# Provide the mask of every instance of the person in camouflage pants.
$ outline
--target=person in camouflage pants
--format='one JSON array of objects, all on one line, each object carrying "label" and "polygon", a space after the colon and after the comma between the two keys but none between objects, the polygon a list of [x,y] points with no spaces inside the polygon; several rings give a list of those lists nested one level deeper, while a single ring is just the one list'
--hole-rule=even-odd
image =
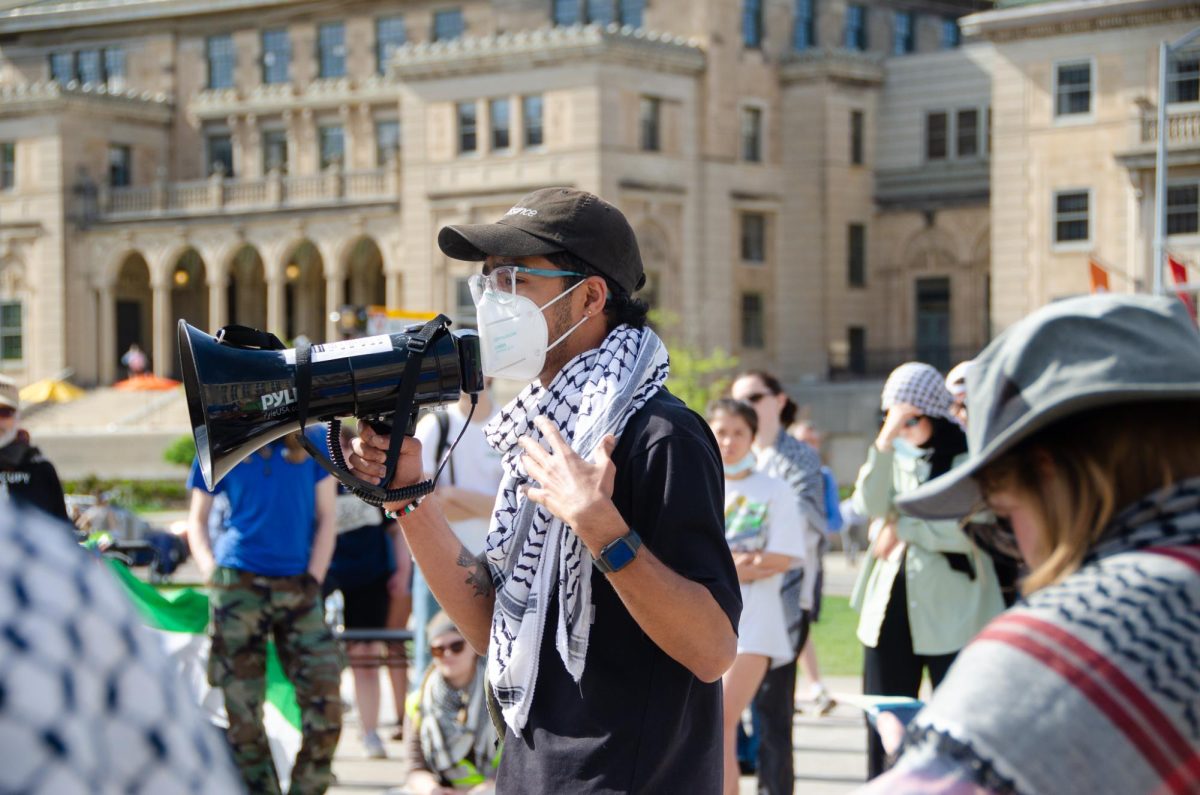
[{"label": "person in camouflage pants", "polygon": [[263,723],[267,645],[272,638],[284,672],[292,683],[301,712],[303,741],[293,767],[291,794],[323,793],[332,782],[331,765],[340,734],[342,711],[340,695],[340,654],[322,615],[319,584],[308,574],[291,577],[268,577],[219,566],[213,574],[210,595],[212,614],[212,646],[208,667],[209,683],[223,691],[229,721],[228,738],[238,765],[251,793],[280,793],[280,787]]},{"label": "person in camouflage pants", "polygon": [[[263,724],[268,644],[273,641],[284,673],[292,683],[301,714],[302,744],[293,767],[289,792],[293,795],[320,795],[333,783],[332,761],[341,730],[340,655],[323,616],[320,584],[328,569],[336,538],[336,485],[293,438],[271,443],[241,462],[208,492],[196,464],[188,481],[193,493],[187,531],[192,555],[210,582],[211,646],[208,665],[209,683],[223,692],[229,723],[227,737],[248,791],[254,795],[280,795],[281,789]],[[211,543],[208,524],[215,492],[228,495],[229,509],[215,543]]]}]

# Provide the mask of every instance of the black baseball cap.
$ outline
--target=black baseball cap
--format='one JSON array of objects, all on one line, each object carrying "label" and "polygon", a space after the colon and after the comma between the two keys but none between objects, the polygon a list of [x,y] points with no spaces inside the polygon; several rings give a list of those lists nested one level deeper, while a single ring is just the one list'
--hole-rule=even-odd
[{"label": "black baseball cap", "polygon": [[542,256],[565,251],[586,262],[629,295],[637,291],[645,282],[644,269],[635,235],[625,216],[613,205],[588,192],[564,187],[539,189],[523,197],[493,224],[451,225],[442,228],[438,236],[439,247],[448,257],[468,261],[482,261],[489,256],[508,257]]}]

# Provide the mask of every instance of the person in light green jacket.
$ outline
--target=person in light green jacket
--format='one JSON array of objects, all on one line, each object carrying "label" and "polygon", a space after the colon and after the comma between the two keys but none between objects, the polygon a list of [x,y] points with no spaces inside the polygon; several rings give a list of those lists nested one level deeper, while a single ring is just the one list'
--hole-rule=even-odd
[{"label": "person in light green jacket", "polygon": [[[956,521],[925,521],[898,513],[894,499],[958,464],[966,452],[965,433],[950,414],[951,398],[938,371],[925,363],[907,363],[894,370],[885,385],[881,405],[887,416],[857,479],[853,502],[856,511],[883,522],[867,554],[850,600],[860,614],[857,636],[865,646],[863,693],[917,697],[923,671],[927,669],[935,688],[944,676],[958,651],[1004,607],[992,560],[969,539]],[[869,778],[884,771],[886,756],[877,734],[869,729],[868,756]]]}]

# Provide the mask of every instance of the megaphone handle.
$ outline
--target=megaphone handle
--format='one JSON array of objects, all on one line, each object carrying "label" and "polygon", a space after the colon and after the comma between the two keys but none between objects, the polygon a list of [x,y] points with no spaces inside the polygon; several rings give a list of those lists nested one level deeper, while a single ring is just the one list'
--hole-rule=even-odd
[{"label": "megaphone handle", "polygon": [[[383,435],[390,436],[393,431],[394,425],[389,421],[379,418],[366,419],[367,424],[378,434]],[[415,436],[417,422],[419,415],[419,408],[414,407],[410,413],[403,433],[407,436]]]}]

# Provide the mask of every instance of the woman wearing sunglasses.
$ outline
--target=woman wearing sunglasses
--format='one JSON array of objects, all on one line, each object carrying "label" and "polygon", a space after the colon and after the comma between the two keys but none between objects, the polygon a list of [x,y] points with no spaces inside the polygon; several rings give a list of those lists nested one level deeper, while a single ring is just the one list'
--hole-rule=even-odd
[{"label": "woman wearing sunglasses", "polygon": [[405,789],[413,795],[447,795],[463,792],[485,795],[494,791],[494,780],[500,756],[497,737],[487,709],[484,686],[485,668],[447,614],[440,611],[428,624],[426,633],[433,661],[419,689],[410,696],[404,734],[408,751],[409,771]]},{"label": "woman wearing sunglasses", "polygon": [[901,510],[933,520],[970,513],[986,504],[1013,536],[1031,572],[1022,583],[1025,600],[989,624],[959,656],[943,684],[909,726],[898,763],[866,789],[871,793],[1081,795],[1095,793],[1200,793],[1200,454],[1200,338],[1182,303],[1174,297],[1095,295],[1052,303],[1007,329],[981,354],[969,380],[970,454],[961,466],[901,499]]},{"label": "woman wearing sunglasses", "polygon": [[[864,694],[917,697],[924,670],[937,688],[958,652],[988,621],[1004,609],[992,560],[960,529],[957,521],[926,521],[901,514],[896,507],[896,498],[951,469],[965,455],[967,444],[962,428],[951,416],[951,396],[940,373],[930,365],[912,362],[899,366],[886,381],[880,402],[887,416],[857,479],[853,502],[858,513],[885,521],[869,548],[850,602],[860,613],[857,636],[864,645]],[[886,755],[877,732],[868,728],[868,772],[871,779],[885,771]]]}]

